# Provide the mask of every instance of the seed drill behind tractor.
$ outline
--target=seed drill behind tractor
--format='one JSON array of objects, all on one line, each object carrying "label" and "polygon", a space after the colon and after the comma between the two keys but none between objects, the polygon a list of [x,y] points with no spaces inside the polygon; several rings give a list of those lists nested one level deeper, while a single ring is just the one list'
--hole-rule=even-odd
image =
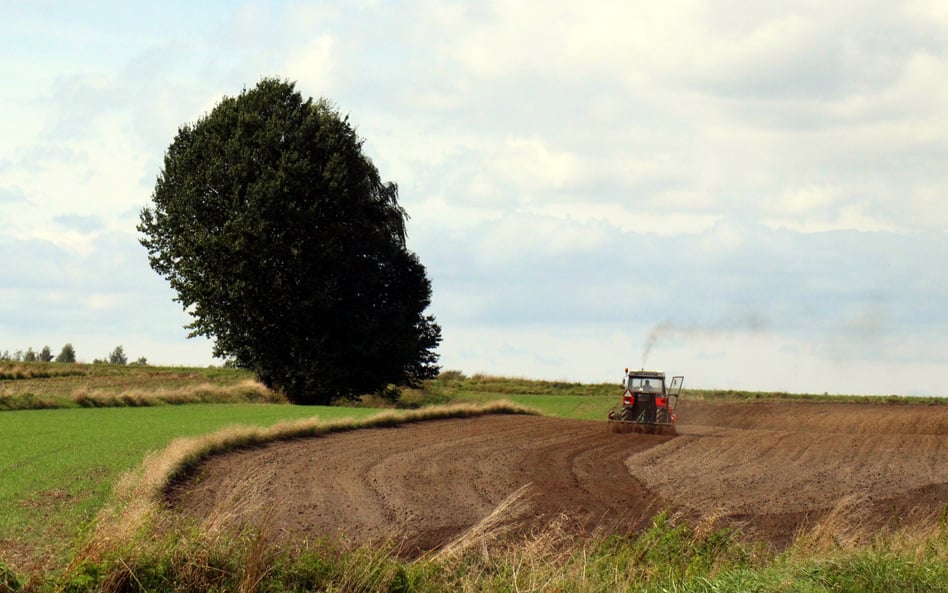
[{"label": "seed drill behind tractor", "polygon": [[675,425],[677,417],[675,412],[683,382],[684,376],[674,376],[667,386],[664,371],[625,369],[624,390],[620,409],[611,409],[608,416],[612,432],[635,432],[651,434],[677,435]]}]

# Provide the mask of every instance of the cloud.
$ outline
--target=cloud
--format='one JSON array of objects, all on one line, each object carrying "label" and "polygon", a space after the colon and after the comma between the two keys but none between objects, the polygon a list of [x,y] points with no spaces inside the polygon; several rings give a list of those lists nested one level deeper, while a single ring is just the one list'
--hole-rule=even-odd
[{"label": "cloud", "polygon": [[187,331],[183,327],[190,320],[172,300],[173,292],[148,266],[145,251],[138,245],[135,235],[127,234],[98,234],[90,240],[90,248],[87,253],[43,240],[18,240],[0,237],[0,252],[8,263],[0,284],[0,334],[5,338],[0,350],[42,346],[39,342],[52,344],[70,342],[86,352],[84,360],[102,356],[118,343],[129,345],[153,362],[182,363],[187,359],[175,357],[175,350],[185,353],[197,364],[206,364],[212,361],[210,344],[204,339],[186,341]]},{"label": "cloud", "polygon": [[[454,178],[452,198],[488,206],[504,200],[515,202],[565,200],[638,206],[661,212],[676,202],[678,210],[721,217],[741,212],[774,226],[811,230],[849,229],[906,231],[937,227],[948,212],[932,198],[943,188],[935,163],[943,161],[945,128],[937,124],[944,101],[926,99],[943,95],[944,44],[930,25],[909,14],[863,11],[854,20],[849,9],[784,11],[729,3],[712,15],[675,3],[622,20],[613,5],[598,2],[574,8],[552,2],[530,14],[500,2],[485,8],[446,11],[433,18],[438,25],[415,34],[438,47],[452,43],[431,67],[431,78],[413,80],[412,92],[394,80],[395,98],[436,92],[438,104],[397,103],[414,115],[400,128],[385,131],[394,139],[383,147],[382,155],[429,147],[414,159],[413,174],[423,162],[439,179]],[[819,196],[822,200],[804,212],[802,199]],[[521,151],[505,150],[517,138]],[[545,155],[566,156],[554,165]],[[668,38],[687,39],[688,43],[668,44]],[[623,35],[609,34],[622,22]],[[898,202],[889,197],[900,186]]]},{"label": "cloud", "polygon": [[23,190],[17,187],[12,187],[10,188],[0,188],[0,206],[7,205],[20,205],[27,204],[28,201]]},{"label": "cloud", "polygon": [[[836,360],[860,359],[867,353],[865,336],[853,328],[866,327],[872,313],[885,310],[887,336],[916,331],[935,336],[948,329],[948,321],[933,308],[942,296],[948,297],[948,283],[928,271],[948,255],[948,239],[940,235],[919,236],[883,233],[773,231],[761,225],[730,224],[722,240],[721,226],[692,236],[667,237],[629,232],[602,224],[589,225],[581,239],[560,250],[551,246],[558,238],[545,228],[549,221],[516,221],[507,226],[486,222],[470,236],[457,236],[415,245],[433,278],[435,291],[433,310],[445,326],[507,328],[573,326],[640,328],[643,333],[629,349],[646,358],[657,347],[683,341],[708,342],[732,336],[766,333],[806,340],[832,350]],[[875,356],[890,357],[893,342],[880,342]]]},{"label": "cloud", "polygon": [[66,229],[75,231],[80,233],[89,234],[102,230],[105,225],[100,217],[89,215],[85,216],[79,215],[62,215],[52,217],[53,222],[60,224]]},{"label": "cloud", "polygon": [[331,96],[333,89],[333,73],[334,65],[333,60],[334,38],[328,35],[323,35],[307,41],[304,46],[292,52],[287,61],[285,68],[286,75],[292,80],[306,80],[308,84],[320,89],[322,95]]}]

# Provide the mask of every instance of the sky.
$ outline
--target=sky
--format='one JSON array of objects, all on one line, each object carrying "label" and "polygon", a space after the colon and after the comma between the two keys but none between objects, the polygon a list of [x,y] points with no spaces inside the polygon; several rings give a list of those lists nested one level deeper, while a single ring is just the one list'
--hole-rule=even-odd
[{"label": "sky", "polygon": [[79,361],[105,357],[116,346],[153,364],[218,365],[205,338],[188,339],[187,318],[165,281],[150,269],[136,227],[177,130],[267,76],[293,81],[305,97],[330,99],[354,123],[383,179],[396,182],[409,217],[408,244],[426,266],[434,289],[430,310],[444,331],[440,364],[447,370],[552,380],[620,383],[624,368],[662,368],[694,388],[853,394],[948,395],[948,124],[948,4],[941,2],[602,1],[448,1],[190,2],[0,1],[0,352],[74,345]]}]

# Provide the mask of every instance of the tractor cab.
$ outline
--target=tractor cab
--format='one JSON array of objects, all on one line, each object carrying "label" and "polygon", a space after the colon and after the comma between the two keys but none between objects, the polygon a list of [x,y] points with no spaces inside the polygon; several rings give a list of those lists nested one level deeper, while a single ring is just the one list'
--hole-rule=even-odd
[{"label": "tractor cab", "polygon": [[623,381],[624,389],[622,396],[622,405],[618,411],[614,409],[609,412],[609,420],[620,424],[613,427],[619,431],[623,428],[631,432],[643,432],[667,434],[676,434],[674,426],[677,419],[675,411],[683,382],[683,376],[674,376],[667,383],[664,371],[626,369]]}]

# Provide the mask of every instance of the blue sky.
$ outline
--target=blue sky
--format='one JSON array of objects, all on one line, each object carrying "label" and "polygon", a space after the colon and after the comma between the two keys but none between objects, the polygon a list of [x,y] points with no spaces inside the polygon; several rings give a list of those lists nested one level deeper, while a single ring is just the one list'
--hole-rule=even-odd
[{"label": "blue sky", "polygon": [[134,229],[176,130],[267,75],[290,79],[305,96],[330,98],[355,123],[384,179],[396,181],[409,216],[409,244],[427,266],[435,290],[431,311],[443,327],[442,364],[448,369],[549,379],[619,381],[624,367],[664,368],[696,387],[847,393],[945,394],[948,375],[948,281],[941,270],[948,259],[948,12],[940,2],[832,3],[713,2],[433,2],[166,2],[145,8],[126,2],[0,2],[0,59],[5,77],[0,107],[0,351],[73,344],[80,359],[102,358],[120,343],[130,357],[165,364],[214,364],[207,340],[186,338],[186,318],[166,284],[150,269]]}]

